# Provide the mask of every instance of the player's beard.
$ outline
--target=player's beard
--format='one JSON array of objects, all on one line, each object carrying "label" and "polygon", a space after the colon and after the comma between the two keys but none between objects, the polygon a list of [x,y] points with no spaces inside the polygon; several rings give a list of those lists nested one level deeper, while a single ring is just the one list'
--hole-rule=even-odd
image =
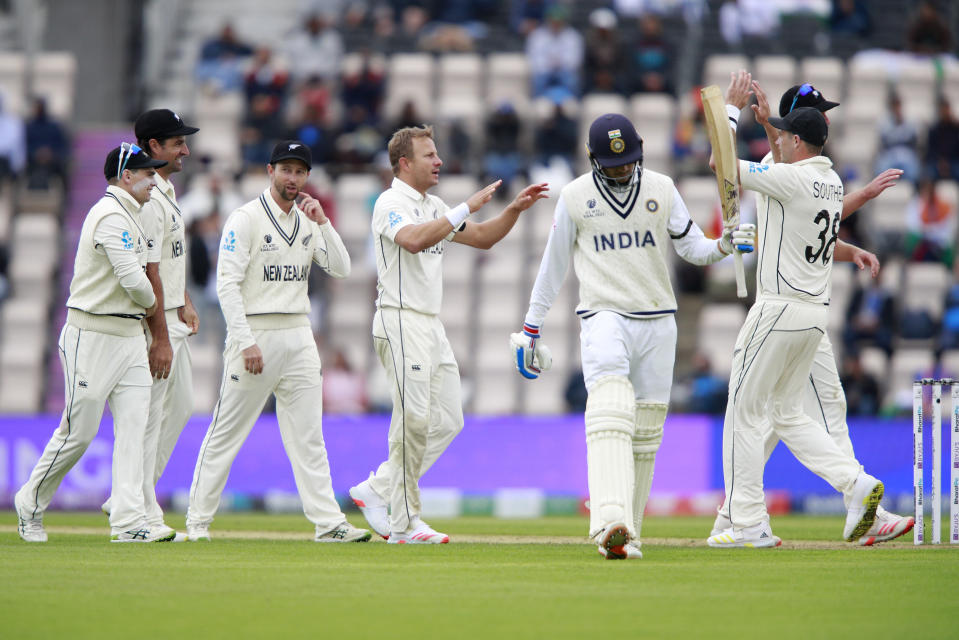
[{"label": "player's beard", "polygon": [[277,182],[274,185],[277,192],[282,199],[292,202],[296,199],[300,192],[300,189],[294,185],[290,186]]}]

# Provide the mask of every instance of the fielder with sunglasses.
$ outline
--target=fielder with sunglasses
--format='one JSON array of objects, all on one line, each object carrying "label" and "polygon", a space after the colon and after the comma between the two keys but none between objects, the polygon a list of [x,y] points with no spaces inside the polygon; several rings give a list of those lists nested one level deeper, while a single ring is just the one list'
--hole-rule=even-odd
[{"label": "fielder with sunglasses", "polygon": [[[846,420],[846,399],[841,385],[834,353],[828,333],[824,333],[820,339],[808,380],[804,387],[803,398],[804,412],[823,427],[843,452],[853,458],[854,454]],[[881,506],[877,508],[875,521],[867,532],[856,540],[857,544],[868,546],[898,537],[913,529],[914,518],[900,516],[885,510]],[[792,86],[782,95],[779,106],[779,117],[785,117],[795,109],[811,107],[821,112],[828,123],[826,112],[840,104],[828,100],[810,83]],[[901,169],[887,169],[863,188],[844,196],[840,220],[844,219],[888,188],[896,184],[903,173]],[[778,143],[779,131],[769,121],[770,109],[767,97],[758,83],[752,82],[752,88],[758,104],[752,106],[756,120],[766,131],[771,150],[760,164],[771,165],[782,162],[782,151]],[[879,262],[875,255],[837,239],[834,260],[855,262],[860,270],[869,267],[874,278],[878,274]],[[765,423],[764,459],[768,460],[779,441],[779,436]],[[728,504],[724,504],[720,509],[710,535],[716,535],[729,527]],[[844,491],[844,500],[848,509],[851,492]],[[730,469],[730,462],[724,459],[724,470]],[[745,107],[743,103],[734,105],[738,109]],[[727,474],[727,496],[730,480]]]},{"label": "fielder with sunglasses", "polygon": [[67,317],[58,345],[65,376],[66,404],[60,423],[25,484],[15,496],[21,538],[29,542],[47,542],[41,518],[63,478],[82,456],[98,431],[105,403],[109,403],[113,417],[115,437],[112,474],[113,498],[110,522],[113,542],[150,542],[171,540],[175,531],[152,529],[147,525],[143,492],[143,445],[151,385],[146,343],[141,320],[154,314],[157,308],[155,293],[145,274],[148,246],[139,212],[156,184],[155,171],[167,162],[153,159],[138,146],[126,142],[108,154],[103,172],[110,185],[85,218],[80,235],[70,289]]}]

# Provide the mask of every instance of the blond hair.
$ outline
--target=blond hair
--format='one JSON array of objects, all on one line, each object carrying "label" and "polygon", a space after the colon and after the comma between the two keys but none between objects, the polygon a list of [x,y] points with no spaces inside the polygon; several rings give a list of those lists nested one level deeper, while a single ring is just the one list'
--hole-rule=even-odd
[{"label": "blond hair", "polygon": [[433,138],[433,128],[429,125],[424,125],[416,127],[405,127],[396,131],[391,137],[388,144],[388,151],[389,159],[394,175],[398,175],[399,169],[399,160],[402,156],[408,158],[412,155],[413,149],[413,138]]}]

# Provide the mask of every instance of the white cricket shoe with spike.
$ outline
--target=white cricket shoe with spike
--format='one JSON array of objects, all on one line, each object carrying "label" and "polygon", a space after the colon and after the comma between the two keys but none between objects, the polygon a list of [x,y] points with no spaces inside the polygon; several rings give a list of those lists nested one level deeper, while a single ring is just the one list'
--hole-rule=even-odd
[{"label": "white cricket shoe with spike", "polygon": [[601,551],[606,551],[602,554],[607,560],[626,559],[629,557],[626,547],[630,541],[630,536],[629,531],[625,523],[619,522],[614,522],[607,525],[592,536],[591,537],[596,540]]},{"label": "white cricket shoe with spike", "polygon": [[411,531],[404,533],[393,533],[389,536],[388,543],[393,544],[445,544],[449,543],[449,535],[436,531],[426,523],[416,518],[414,522],[415,526]]},{"label": "white cricket shoe with spike", "polygon": [[34,543],[44,543],[49,540],[42,523],[42,516],[34,518],[24,516],[22,511],[17,506],[16,510],[18,518],[18,534],[24,541]]},{"label": "white cricket shoe with spike", "polygon": [[[638,541],[631,541],[622,546],[626,553],[626,559],[642,559],[643,555],[641,551],[641,543]],[[599,554],[605,557],[608,557],[608,552],[601,544],[598,548]]]},{"label": "white cricket shoe with spike", "polygon": [[905,517],[886,511],[880,507],[877,511],[875,521],[865,535],[859,538],[858,542],[859,546],[869,546],[894,539],[908,532],[913,529],[915,522],[914,517]]},{"label": "white cricket shoe with spike", "polygon": [[171,528],[164,526],[156,529],[140,528],[135,527],[125,531],[112,535],[111,542],[118,543],[133,543],[166,542],[171,541],[176,537],[176,532]]},{"label": "white cricket shoe with spike", "polygon": [[390,525],[386,500],[382,498],[371,488],[368,479],[349,489],[349,494],[354,503],[360,510],[362,514],[374,532],[385,539],[390,537]]},{"label": "white cricket shoe with spike", "polygon": [[192,526],[188,524],[187,529],[187,541],[192,542],[211,542],[211,537],[209,531],[209,524],[197,524]]},{"label": "white cricket shoe with spike", "polygon": [[864,536],[870,529],[874,523],[877,509],[883,496],[884,488],[883,482],[862,471],[858,477],[850,495],[849,504],[843,534],[844,540],[850,542]]},{"label": "white cricket shoe with spike", "polygon": [[707,540],[708,546],[715,548],[769,548],[781,546],[782,540],[777,536],[773,535],[768,520],[759,524],[739,529],[731,527],[717,534],[710,536]]},{"label": "white cricket shoe with spike", "polygon": [[368,542],[372,536],[369,530],[357,528],[352,525],[348,522],[344,522],[329,530],[322,530],[317,525],[314,541],[320,543]]}]

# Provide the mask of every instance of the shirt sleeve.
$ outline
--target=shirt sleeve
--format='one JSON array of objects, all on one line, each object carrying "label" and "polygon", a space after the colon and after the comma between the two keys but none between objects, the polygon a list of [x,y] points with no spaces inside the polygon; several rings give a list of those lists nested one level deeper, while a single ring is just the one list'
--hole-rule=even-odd
[{"label": "shirt sleeve", "polygon": [[322,225],[313,224],[319,237],[314,249],[313,261],[332,277],[342,278],[349,276],[351,269],[351,262],[350,257],[341,238],[332,223],[328,222]]},{"label": "shirt sleeve", "polygon": [[157,263],[161,261],[162,248],[164,240],[163,234],[166,225],[163,224],[164,213],[161,205],[151,200],[141,207],[140,215],[141,221],[147,240],[147,263]]},{"label": "shirt sleeve", "polygon": [[764,164],[740,160],[740,182],[745,189],[755,191],[780,200],[789,199],[799,186],[799,177],[797,168],[785,163]]},{"label": "shirt sleeve", "polygon": [[668,230],[677,254],[686,261],[698,265],[707,265],[717,262],[726,256],[719,248],[717,241],[707,238],[699,227],[691,218],[687,208],[678,191],[674,185],[673,192],[672,207],[668,224]]},{"label": "shirt sleeve", "polygon": [[250,258],[249,225],[247,218],[237,210],[229,217],[224,227],[218,254],[216,290],[227,326],[229,339],[236,341],[241,350],[257,344],[247,320],[241,292],[241,284],[245,277]]},{"label": "shirt sleeve", "polygon": [[571,220],[562,195],[560,195],[555,208],[553,225],[533,288],[527,313],[524,322],[532,327],[541,327],[549,310],[557,297],[566,275],[575,242],[577,229]]},{"label": "shirt sleeve", "polygon": [[150,307],[157,301],[152,286],[143,269],[139,263],[129,240],[132,230],[126,218],[120,213],[106,216],[100,220],[93,234],[95,248],[105,254],[113,267],[120,284],[135,303],[145,309]]},{"label": "shirt sleeve", "polygon": [[393,241],[397,232],[404,227],[415,223],[413,222],[396,202],[390,198],[379,198],[375,204],[372,222],[372,227],[374,235],[382,235]]}]

